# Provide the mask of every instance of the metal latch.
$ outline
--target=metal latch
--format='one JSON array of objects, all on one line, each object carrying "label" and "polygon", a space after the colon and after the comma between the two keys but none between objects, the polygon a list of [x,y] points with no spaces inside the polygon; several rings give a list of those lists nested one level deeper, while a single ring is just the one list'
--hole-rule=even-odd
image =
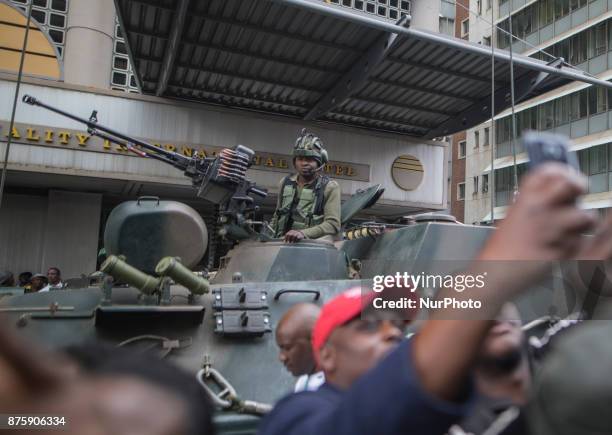
[{"label": "metal latch", "polygon": [[255,310],[268,308],[268,301],[267,292],[263,290],[253,289],[249,289],[245,287],[234,287],[230,288],[221,288],[213,290],[213,308],[217,310],[236,309],[238,310],[243,309]]},{"label": "metal latch", "polygon": [[248,310],[226,310],[215,313],[215,332],[228,336],[241,336],[245,337],[254,336],[262,336],[264,333],[271,332],[270,318],[270,314],[264,311]]}]

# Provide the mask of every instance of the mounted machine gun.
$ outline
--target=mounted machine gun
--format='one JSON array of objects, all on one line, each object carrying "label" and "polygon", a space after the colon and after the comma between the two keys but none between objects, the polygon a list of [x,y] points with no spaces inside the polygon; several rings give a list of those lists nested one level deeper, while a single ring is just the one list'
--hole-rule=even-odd
[{"label": "mounted machine gun", "polygon": [[225,148],[215,157],[190,157],[159,147],[140,139],[134,138],[98,123],[97,110],[93,111],[89,119],[85,119],[44,103],[31,95],[24,95],[22,101],[27,104],[41,107],[86,125],[89,134],[117,144],[138,156],[163,162],[183,171],[184,175],[191,179],[198,196],[220,207],[220,220],[223,225],[220,231],[222,235],[234,240],[249,238],[258,235],[253,228],[254,223],[249,217],[259,208],[254,205],[253,194],[265,199],[267,191],[246,178],[246,171],[250,167],[255,154],[253,150],[243,145],[238,145],[232,149]]}]

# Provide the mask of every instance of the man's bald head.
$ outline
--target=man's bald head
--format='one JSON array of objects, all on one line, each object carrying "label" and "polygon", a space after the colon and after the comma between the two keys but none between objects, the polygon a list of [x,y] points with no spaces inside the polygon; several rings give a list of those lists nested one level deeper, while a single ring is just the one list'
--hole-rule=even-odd
[{"label": "man's bald head", "polygon": [[280,350],[279,355],[279,359],[294,376],[314,373],[316,365],[314,359],[310,340],[313,327],[319,315],[320,309],[317,305],[310,303],[301,303],[293,306],[282,316],[276,328],[276,340]]}]

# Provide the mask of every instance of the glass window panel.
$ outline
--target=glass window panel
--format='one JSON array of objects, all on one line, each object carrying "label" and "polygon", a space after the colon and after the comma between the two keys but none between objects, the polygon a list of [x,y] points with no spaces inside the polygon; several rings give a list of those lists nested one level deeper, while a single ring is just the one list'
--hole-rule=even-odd
[{"label": "glass window panel", "polygon": [[127,74],[119,72],[113,72],[112,77],[112,83],[118,85],[126,85],[127,81]]},{"label": "glass window panel", "polygon": [[588,94],[587,89],[583,89],[583,90],[579,92],[580,106],[580,118],[584,118],[588,116]]},{"label": "glass window panel", "polygon": [[572,37],[570,44],[570,63],[576,65],[584,62],[587,60],[588,48],[588,43],[587,32],[582,32]]},{"label": "glass window panel", "polygon": [[34,9],[32,11],[32,18],[36,20],[39,24],[45,24],[46,22],[46,12]]},{"label": "glass window panel", "polygon": [[589,160],[589,151],[590,150],[587,149],[583,150],[577,151],[580,171],[586,175],[589,171],[589,164],[588,166]]},{"label": "glass window panel", "polygon": [[118,53],[123,54],[127,54],[125,43],[120,41],[116,41],[115,50]]},{"label": "glass window panel", "polygon": [[607,51],[607,22],[603,22],[595,27],[595,35],[596,33],[595,42],[595,53],[597,56],[602,54]]},{"label": "glass window panel", "polygon": [[64,40],[64,32],[62,31],[53,29],[49,29],[49,35],[53,41],[59,44],[63,44]]},{"label": "glass window panel", "polygon": [[128,66],[128,59],[123,57],[115,56],[114,59],[113,67],[117,69],[126,70],[127,70]]},{"label": "glass window panel", "polygon": [[601,88],[590,87],[588,89],[589,115],[601,113],[607,110],[606,106],[606,99],[607,93],[605,89]]},{"label": "glass window panel", "polygon": [[483,174],[482,179],[482,193],[488,193],[488,190],[489,186],[488,181],[489,175],[487,174]]},{"label": "glass window panel", "polygon": [[580,113],[580,103],[579,92],[578,94],[577,92],[570,95],[570,119],[573,121],[577,120],[581,118]]},{"label": "glass window panel", "polygon": [[67,10],[67,0],[51,0],[51,9],[55,10],[56,11],[66,12]]},{"label": "glass window panel", "polygon": [[55,14],[51,13],[53,14],[50,14],[50,20],[49,24],[52,26],[64,28],[65,26],[65,21],[66,17],[63,15]]},{"label": "glass window panel", "polygon": [[47,0],[33,0],[33,5],[36,6],[44,8],[48,7],[47,6]]},{"label": "glass window panel", "polygon": [[594,175],[587,177],[589,178],[588,183],[589,193],[597,193],[604,192],[608,190],[608,180],[609,178],[608,173],[604,173],[600,174]]},{"label": "glass window panel", "polygon": [[607,145],[600,145],[589,149],[589,170],[588,175],[593,175],[602,173],[607,171],[607,164],[608,160],[607,151]]},{"label": "glass window panel", "polygon": [[540,121],[539,130],[545,130],[550,129],[554,127],[554,102],[549,102],[543,104],[539,106],[539,123]]}]

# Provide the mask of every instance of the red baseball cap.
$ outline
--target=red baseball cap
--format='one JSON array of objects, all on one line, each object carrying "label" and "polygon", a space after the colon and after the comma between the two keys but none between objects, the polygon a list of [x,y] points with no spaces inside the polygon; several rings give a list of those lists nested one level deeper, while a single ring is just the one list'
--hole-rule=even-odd
[{"label": "red baseball cap", "polygon": [[375,293],[370,292],[362,294],[362,287],[353,287],[327,302],[322,308],[319,316],[314,326],[312,334],[312,342],[313,352],[317,361],[319,352],[331,334],[336,328],[345,324],[363,311],[374,297]]}]

